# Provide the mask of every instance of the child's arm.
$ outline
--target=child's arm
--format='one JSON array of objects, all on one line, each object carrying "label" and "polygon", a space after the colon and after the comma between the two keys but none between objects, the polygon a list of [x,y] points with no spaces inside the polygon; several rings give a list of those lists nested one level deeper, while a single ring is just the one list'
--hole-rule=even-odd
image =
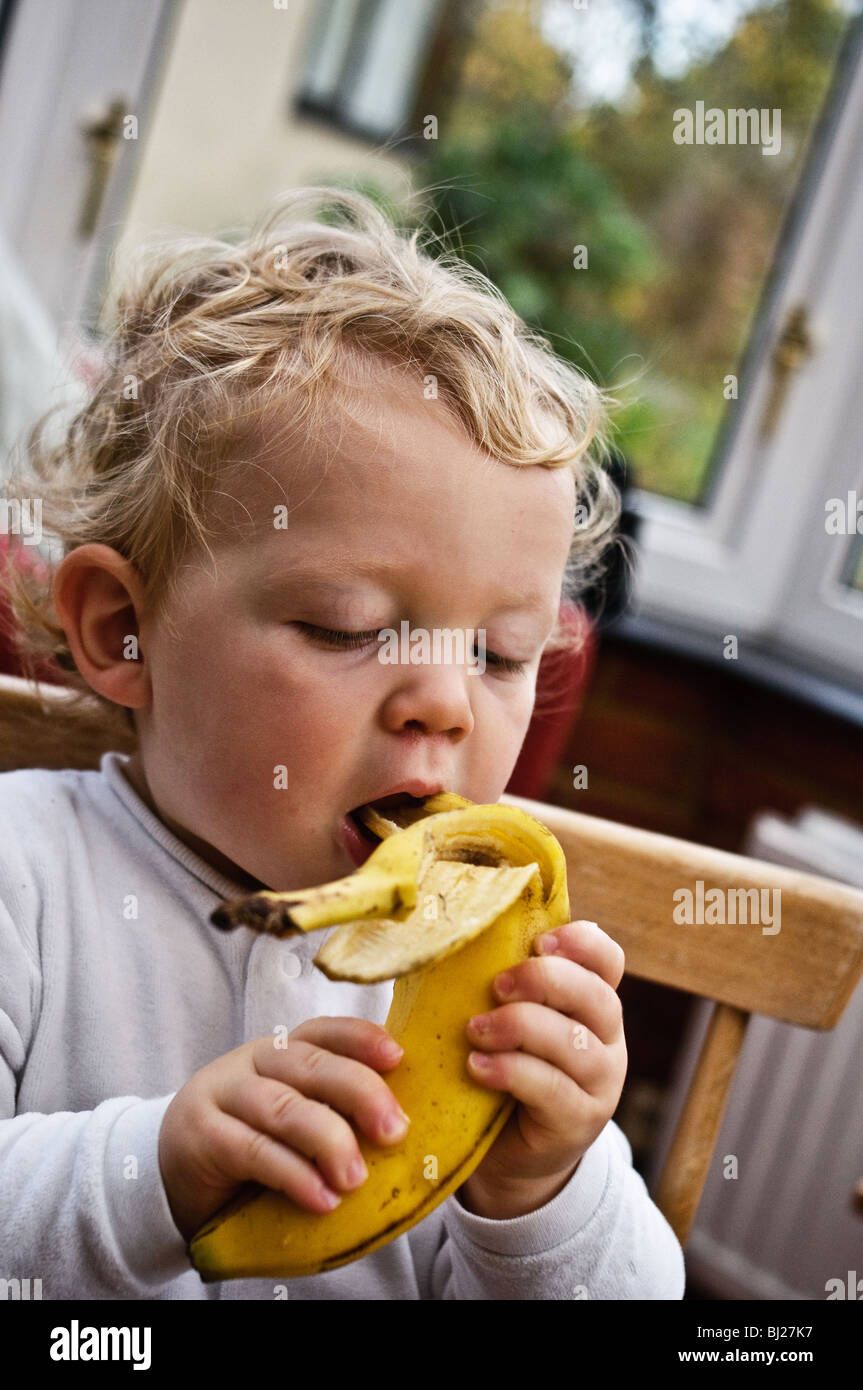
[{"label": "child's arm", "polygon": [[117,1096],[89,1110],[61,1109],[63,1078],[67,1073],[63,1055],[43,1058],[43,1066],[58,1083],[58,1111],[50,1114],[29,1112],[26,1090],[19,1094],[19,1077],[34,1046],[34,1023],[40,1008],[42,985],[38,945],[14,925],[5,904],[0,906],[0,1277],[40,1280],[42,1298],[151,1298],[157,1287],[188,1271],[190,1283],[199,1284],[165,1199],[157,1158],[158,1133],[171,1095],[150,1099]]},{"label": "child's arm", "polygon": [[[153,1299],[163,1285],[188,1272],[190,1298],[199,1297],[200,1284],[165,1203],[156,1154],[158,1131],[171,1095],[155,1099],[111,1098],[88,1112],[24,1113],[0,1122],[0,1277],[41,1279],[43,1299]],[[8,1108],[8,1067],[1,1065],[5,1115]]]},{"label": "child's arm", "polygon": [[[292,1048],[278,1051],[269,1036],[244,1044],[196,1071],[177,1092],[152,1099],[128,1096],[110,1098],[90,1109],[70,1110],[77,1081],[60,1048],[40,1057],[37,1022],[43,1007],[38,941],[25,927],[18,928],[0,898],[0,1278],[41,1279],[43,1299],[157,1299],[171,1282],[173,1297],[209,1297],[189,1259],[185,1240],[247,1179],[287,1189],[297,1202],[319,1212],[322,1175],[341,1191],[358,1185],[346,1170],[360,1151],[346,1114],[376,1143],[394,1143],[400,1136],[383,1128],[399,1109],[380,1072],[394,1068],[399,1057],[381,1049],[389,1039],[384,1027],[360,1019],[327,1017],[309,1020],[291,1032]],[[56,1093],[57,1113],[28,1112],[29,1085]],[[98,1008],[98,981],[94,981],[94,1008]],[[12,1250],[15,1267],[4,1267]]]}]

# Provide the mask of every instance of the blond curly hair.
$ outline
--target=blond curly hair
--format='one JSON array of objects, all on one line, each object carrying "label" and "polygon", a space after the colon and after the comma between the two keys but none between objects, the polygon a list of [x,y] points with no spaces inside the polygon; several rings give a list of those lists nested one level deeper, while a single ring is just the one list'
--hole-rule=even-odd
[{"label": "blond curly hair", "polygon": [[[595,579],[619,515],[619,495],[606,473],[610,397],[527,327],[488,278],[451,252],[430,253],[437,237],[422,228],[408,235],[361,192],[323,186],[292,188],[275,198],[245,237],[236,243],[208,236],[153,236],[138,248],[112,310],[112,326],[102,346],[106,367],[85,405],[51,443],[44,439],[49,410],[23,441],[24,463],[14,468],[7,495],[42,499],[42,526],[63,554],[91,541],[111,546],[136,567],[154,612],[164,614],[173,596],[180,560],[218,536],[216,501],[250,466],[244,446],[255,423],[283,411],[287,390],[298,403],[290,428],[314,432],[340,405],[345,366],[382,358],[437,384],[438,393],[472,441],[506,465],[572,469],[576,485],[577,516],[564,588],[572,596]],[[52,603],[52,567],[40,578],[9,566],[4,579],[19,629],[19,658],[31,678],[47,669],[89,702],[95,694],[78,671]],[[548,645],[559,646],[579,640],[561,627]],[[548,437],[549,414],[559,427],[555,441]]]}]

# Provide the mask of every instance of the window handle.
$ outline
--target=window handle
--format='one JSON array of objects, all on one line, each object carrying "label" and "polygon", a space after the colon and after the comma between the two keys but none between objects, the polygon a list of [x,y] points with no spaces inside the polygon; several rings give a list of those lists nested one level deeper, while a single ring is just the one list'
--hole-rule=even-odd
[{"label": "window handle", "polygon": [[806,306],[800,304],[790,311],[772,355],[771,368],[771,379],[767,400],[760,424],[759,439],[761,443],[773,436],[792,378],[813,351],[814,345]]},{"label": "window handle", "polygon": [[89,170],[89,174],[80,213],[77,234],[80,239],[88,239],[94,234],[112,169],[117,156],[124,117],[129,110],[128,103],[120,98],[114,98],[93,118],[82,123],[80,128],[84,138]]}]

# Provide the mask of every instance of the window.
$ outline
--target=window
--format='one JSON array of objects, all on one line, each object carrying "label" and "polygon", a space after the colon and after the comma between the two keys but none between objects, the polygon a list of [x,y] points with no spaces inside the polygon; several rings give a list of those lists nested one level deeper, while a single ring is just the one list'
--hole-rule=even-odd
[{"label": "window", "polygon": [[[846,38],[833,89],[784,233],[742,374],[739,410],[725,444],[722,466],[706,505],[692,508],[642,491],[637,502],[644,521],[642,567],[638,585],[640,612],[649,618],[676,621],[708,634],[716,646],[725,634],[734,634],[760,652],[848,682],[863,679],[863,600],[857,502],[863,492],[860,470],[863,412],[859,383],[863,356],[863,303],[858,251],[863,239],[863,190],[858,175],[863,113],[863,28],[858,18]],[[782,371],[782,355],[801,333],[808,345],[793,375]]]},{"label": "window", "polygon": [[[761,311],[778,260],[792,200],[803,179],[817,125],[831,103],[831,86],[852,13],[860,11],[859,1],[726,0],[721,4],[660,0],[648,10],[630,0],[617,0],[584,10],[553,0],[539,8],[546,35],[568,54],[574,69],[574,108],[591,165],[611,182],[650,249],[628,279],[614,286],[621,313],[610,295],[606,307],[620,330],[613,348],[627,355],[621,371],[610,351],[599,369],[625,379],[642,358],[645,367],[620,415],[621,444],[635,465],[645,491],[708,507],[728,459]],[[789,321],[786,354],[790,374],[804,358],[805,321],[798,344]]]},{"label": "window", "polygon": [[379,143],[401,132],[411,117],[432,33],[439,16],[440,0],[323,0],[316,6],[316,21],[311,33],[296,103],[299,111],[322,116],[349,131]]},{"label": "window", "polygon": [[[620,444],[634,468],[642,527],[632,634],[665,631],[671,641],[722,659],[725,636],[737,636],[741,667],[772,668],[793,686],[795,670],[855,685],[863,678],[863,411],[859,386],[863,355],[863,311],[858,249],[863,242],[863,187],[858,176],[863,119],[863,21],[860,0],[812,5],[745,0],[693,10],[669,0],[652,7],[650,60],[631,87],[634,60],[644,53],[644,14],[623,0],[595,9],[592,20],[550,0],[545,32],[571,54],[590,157],[622,189],[629,210],[652,235],[656,259],[651,276],[626,297],[627,312],[640,331],[631,351],[643,360],[631,405],[622,391]],[[638,137],[645,126],[657,134],[627,151],[626,131]]]}]

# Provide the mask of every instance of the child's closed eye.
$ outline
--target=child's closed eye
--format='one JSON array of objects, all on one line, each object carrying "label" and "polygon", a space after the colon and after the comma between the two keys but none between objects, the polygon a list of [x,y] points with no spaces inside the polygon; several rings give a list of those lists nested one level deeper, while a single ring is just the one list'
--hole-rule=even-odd
[{"label": "child's closed eye", "polygon": [[[350,631],[324,628],[313,624],[298,621],[293,625],[298,628],[311,640],[330,648],[347,649],[359,649],[381,640],[381,634],[387,629],[380,629],[364,631]],[[485,662],[498,670],[511,674],[521,674],[529,663],[525,660],[514,660],[486,650],[484,654]],[[477,657],[476,646],[472,656]]]},{"label": "child's closed eye", "polygon": [[330,629],[303,622],[296,622],[295,626],[311,639],[329,646],[348,648],[352,647],[359,648],[379,640],[381,630],[359,631],[347,631]]}]

